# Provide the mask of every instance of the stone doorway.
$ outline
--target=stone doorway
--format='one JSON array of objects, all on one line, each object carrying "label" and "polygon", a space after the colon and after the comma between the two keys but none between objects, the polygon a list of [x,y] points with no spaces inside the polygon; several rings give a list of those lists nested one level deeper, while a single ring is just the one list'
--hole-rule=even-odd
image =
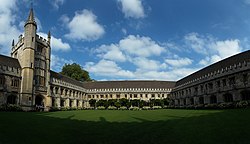
[{"label": "stone doorway", "polygon": [[44,97],[41,95],[37,95],[35,98],[35,106],[37,111],[44,111],[45,105],[44,101]]},{"label": "stone doorway", "polygon": [[241,93],[241,99],[244,100],[250,100],[250,90],[244,90],[242,91],[241,91],[240,95]]},{"label": "stone doorway", "polygon": [[8,96],[7,99],[7,104],[16,104],[17,96],[13,94],[12,94]]}]

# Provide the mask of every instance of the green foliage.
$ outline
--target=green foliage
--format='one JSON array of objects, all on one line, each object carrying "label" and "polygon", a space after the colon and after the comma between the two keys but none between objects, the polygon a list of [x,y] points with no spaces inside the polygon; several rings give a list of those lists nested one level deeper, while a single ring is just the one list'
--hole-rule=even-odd
[{"label": "green foliage", "polygon": [[92,107],[96,107],[96,100],[94,99],[90,99],[89,102],[90,106]]},{"label": "green foliage", "polygon": [[249,102],[247,101],[240,101],[236,103],[236,107],[239,108],[246,108],[249,104]]},{"label": "green foliage", "polygon": [[23,111],[21,107],[18,105],[8,104],[4,104],[0,106],[0,111],[4,111],[15,112],[19,112]]},{"label": "green foliage", "polygon": [[222,103],[218,104],[218,107],[222,109],[234,108],[234,104],[232,102],[228,102],[226,103]]},{"label": "green foliage", "polygon": [[118,100],[114,99],[109,99],[108,101],[108,105],[111,106],[115,106],[115,102]]},{"label": "green foliage", "polygon": [[124,98],[120,99],[119,100],[119,101],[122,107],[123,106],[127,106],[127,102],[129,102],[129,100]]},{"label": "green foliage", "polygon": [[60,73],[64,75],[68,76],[76,80],[81,81],[91,81],[91,79],[88,72],[86,70],[82,69],[80,65],[75,63],[71,64],[65,64],[63,67],[61,72]]},{"label": "green foliage", "polygon": [[107,109],[103,106],[98,106],[97,109],[100,110],[104,110]]},{"label": "green foliage", "polygon": [[115,106],[118,110],[121,106],[120,102],[116,101],[115,104]]}]

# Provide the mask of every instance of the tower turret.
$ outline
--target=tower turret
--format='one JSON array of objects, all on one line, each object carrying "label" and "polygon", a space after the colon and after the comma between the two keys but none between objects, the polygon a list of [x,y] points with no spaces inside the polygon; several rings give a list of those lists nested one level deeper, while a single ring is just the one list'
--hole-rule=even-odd
[{"label": "tower turret", "polygon": [[36,39],[36,35],[37,25],[34,18],[33,8],[31,8],[29,14],[28,18],[24,26],[25,31],[24,34],[24,42],[22,58],[20,62],[22,69],[22,76],[24,79],[22,80],[21,87],[21,100],[23,105],[25,105],[32,106],[34,102],[34,85],[33,81],[34,77],[34,63],[35,57]]}]

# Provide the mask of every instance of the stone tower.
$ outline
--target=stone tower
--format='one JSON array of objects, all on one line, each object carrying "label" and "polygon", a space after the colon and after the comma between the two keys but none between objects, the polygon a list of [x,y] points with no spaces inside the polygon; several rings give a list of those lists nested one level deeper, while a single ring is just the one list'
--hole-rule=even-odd
[{"label": "stone tower", "polygon": [[22,72],[21,93],[21,105],[32,106],[32,102],[34,98],[33,93],[34,89],[33,85],[34,73],[34,67],[35,47],[35,42],[37,25],[34,18],[33,10],[31,7],[30,12],[28,18],[24,26],[24,44],[21,61],[20,63],[22,68]]},{"label": "stone tower", "polygon": [[45,106],[50,106],[51,104],[49,96],[50,90],[49,91],[50,71],[50,52],[51,54],[50,39],[51,39],[50,32],[48,34],[48,41],[37,34],[37,25],[35,21],[33,9],[31,7],[28,18],[24,26],[24,36],[20,35],[17,43],[15,45],[13,41],[11,56],[18,59],[22,68],[21,73],[22,79],[21,83],[20,96],[19,102],[22,107],[26,107],[27,110],[34,109],[36,105]]}]

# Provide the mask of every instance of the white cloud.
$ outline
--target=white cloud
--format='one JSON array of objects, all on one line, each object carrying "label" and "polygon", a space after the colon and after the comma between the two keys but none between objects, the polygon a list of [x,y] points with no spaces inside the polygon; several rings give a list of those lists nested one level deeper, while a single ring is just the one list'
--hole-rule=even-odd
[{"label": "white cloud", "polygon": [[161,46],[154,41],[150,38],[148,37],[129,35],[129,36],[121,40],[120,39],[119,45],[120,49],[131,55],[134,55],[142,57],[157,56],[161,55],[165,51],[164,47]]},{"label": "white cloud", "polygon": [[126,61],[126,58],[122,51],[121,51],[117,45],[113,44],[109,45],[103,45],[99,47],[99,48],[95,51],[99,53],[99,55],[98,53],[99,57],[109,60],[113,60],[115,61],[122,62]]},{"label": "white cloud", "polygon": [[63,66],[66,64],[71,64],[74,62],[71,60],[67,60],[63,58],[61,58],[58,56],[52,54],[51,57],[51,68],[53,71],[60,72],[61,71]]},{"label": "white cloud", "polygon": [[239,40],[235,39],[233,40],[217,41],[216,42],[213,46],[212,44],[211,46],[213,49],[218,51],[219,56],[223,59],[227,57],[231,56],[238,53],[242,51],[242,49],[239,44],[240,42]]},{"label": "white cloud", "polygon": [[85,63],[87,64],[83,68],[90,72],[100,76],[106,76],[114,78],[117,77],[123,77],[130,78],[134,77],[133,73],[127,70],[122,70],[115,62],[107,60],[101,60],[96,64],[92,62]]},{"label": "white cloud", "polygon": [[83,11],[77,12],[76,11],[75,15],[72,19],[72,20],[67,22],[67,20],[69,20],[70,19],[65,17],[65,15],[63,19],[66,23],[66,25],[70,32],[64,36],[67,38],[73,40],[74,40],[93,41],[98,39],[102,36],[103,36],[105,32],[103,26],[97,23],[97,18],[92,12],[85,9]]},{"label": "white cloud", "polygon": [[58,10],[60,6],[64,4],[65,2],[65,0],[50,0],[50,2],[55,9]]},{"label": "white cloud", "polygon": [[156,67],[151,69],[152,68],[146,69],[148,68],[142,69],[139,68],[134,71],[128,70],[123,69],[114,62],[109,60],[103,60],[103,59],[96,63],[92,62],[87,62],[83,69],[85,69],[94,75],[99,76],[104,76],[108,78],[108,77],[114,79],[130,79],[135,80],[133,79],[161,80],[177,80],[192,73],[196,71],[198,69],[190,68],[176,68],[171,70],[159,71]]},{"label": "white cloud", "polygon": [[19,34],[21,34],[20,30],[15,25],[16,15],[14,14],[18,9],[16,0],[1,0],[0,7],[0,53],[7,54],[9,54],[11,49],[11,43],[13,39],[13,38],[17,39]]},{"label": "white cloud", "polygon": [[121,29],[121,30],[124,35],[127,35],[127,30],[124,28]]},{"label": "white cloud", "polygon": [[166,59],[165,62],[170,65],[174,67],[180,67],[187,66],[192,64],[192,60],[188,58],[180,58],[176,59]]},{"label": "white cloud", "polygon": [[191,48],[196,52],[202,54],[207,54],[208,52],[206,46],[206,44],[210,43],[208,41],[210,40],[207,38],[205,38],[197,33],[190,33],[185,36],[184,37],[186,44],[187,45],[191,47],[189,48]]},{"label": "white cloud", "polygon": [[144,18],[145,16],[144,9],[142,3],[142,1],[140,0],[119,0],[117,1],[121,4],[122,10],[122,11],[124,14],[126,18],[136,18],[136,19],[140,18]]},{"label": "white cloud", "polygon": [[[136,57],[139,57],[141,61],[144,57],[144,61],[146,57],[159,56],[163,53],[165,52],[165,48],[160,45],[148,37],[130,35],[120,40],[117,44],[103,45],[102,45],[99,47],[94,51],[100,58],[108,60],[112,60],[118,62],[135,61],[137,61],[132,58]],[[151,62],[152,64],[152,60],[147,62]]]},{"label": "white cloud", "polygon": [[164,69],[166,68],[166,64],[163,63],[162,65],[159,61],[147,59],[147,58],[138,57],[133,59],[132,58],[132,63],[135,64],[140,71],[156,70]]},{"label": "white cloud", "polygon": [[197,33],[188,33],[184,38],[186,43],[186,47],[192,48],[191,49],[195,52],[205,56],[205,58],[199,61],[199,64],[204,65],[208,65],[214,63],[231,56],[236,54],[242,51],[243,50],[241,46],[240,45],[240,40],[236,39],[217,40],[217,39],[211,36],[207,36],[201,35]]},{"label": "white cloud", "polygon": [[[53,36],[51,36],[51,49],[54,51],[69,51],[71,48],[69,44],[65,42],[63,42],[61,38],[57,38]],[[47,34],[40,32],[39,31],[38,35],[42,36],[42,37],[47,39]]]}]

